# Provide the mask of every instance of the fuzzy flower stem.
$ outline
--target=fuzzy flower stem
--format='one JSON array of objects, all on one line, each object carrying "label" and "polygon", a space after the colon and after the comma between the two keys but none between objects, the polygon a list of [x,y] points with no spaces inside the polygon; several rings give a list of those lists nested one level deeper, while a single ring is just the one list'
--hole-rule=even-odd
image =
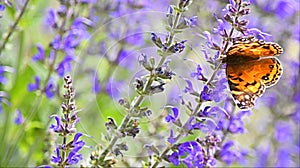
[{"label": "fuzzy flower stem", "polygon": [[[172,150],[173,145],[169,145],[159,156],[157,160],[153,165],[151,168],[156,168],[159,164],[160,163],[162,158],[166,158],[165,157],[170,150],[171,148]],[[215,70],[209,79],[205,84],[211,86],[211,83],[215,77],[216,74],[223,64],[221,59],[217,62]],[[181,132],[184,131],[185,128],[189,121],[188,119],[187,121],[184,125],[179,132],[180,133],[176,136],[175,141],[176,142],[180,139],[182,135]],[[198,110],[199,112],[202,103],[201,96],[199,101],[196,107],[191,115],[192,117]],[[221,52],[221,54],[225,54],[226,51],[229,44],[229,43],[228,39],[224,44],[224,46]],[[229,40],[232,36],[235,28],[233,26],[230,30],[230,31],[228,38]],[[238,20],[238,16],[235,16],[234,21],[237,22]],[[238,11],[240,8],[240,6],[238,6]]]},{"label": "fuzzy flower stem", "polygon": [[[214,72],[213,73],[211,77],[206,83],[206,85],[210,85],[211,86],[210,84],[211,82],[214,78],[216,74],[221,67],[222,63],[223,65],[222,60],[219,60],[217,63],[217,65]],[[225,43],[221,53],[223,55],[227,54],[225,53],[229,44],[229,41],[227,40]],[[229,34],[229,38],[228,39],[230,39],[233,34],[234,31],[234,27],[232,27]],[[237,22],[238,20],[238,16],[235,16],[234,21]],[[240,4],[238,7],[238,12],[240,9]]]},{"label": "fuzzy flower stem", "polygon": [[3,50],[4,50],[7,43],[14,32],[15,31],[18,24],[24,14],[26,9],[28,5],[30,0],[26,0],[23,7],[22,8],[20,13],[14,23],[10,28],[8,33],[4,38],[3,42],[0,48],[0,57],[1,55]]},{"label": "fuzzy flower stem", "polygon": [[[172,26],[170,31],[170,35],[166,44],[168,45],[166,46],[170,46],[171,45],[176,33],[175,32],[176,27],[177,27],[179,20],[182,14],[182,12],[177,12],[175,18],[174,24]],[[159,68],[164,62],[166,58],[166,56],[163,56],[158,65]]]},{"label": "fuzzy flower stem", "polygon": [[[118,130],[123,130],[130,120],[131,116],[131,112],[143,102],[145,96],[141,94],[137,97],[135,102],[131,107],[128,114],[125,117],[120,125]],[[170,35],[167,42],[166,41],[167,46],[169,46],[171,45],[173,40],[176,33],[175,30],[178,24],[180,18],[182,14],[181,13],[183,12],[177,12],[174,23],[172,26],[170,31]],[[118,136],[114,136],[110,142],[110,143],[106,148],[101,154],[100,157],[100,161],[104,161],[104,160],[106,156],[116,143],[119,138]],[[150,87],[153,82],[153,75],[151,72],[147,81],[146,85],[143,90],[144,91],[146,91],[148,87]],[[167,56],[162,56],[157,67],[160,67],[165,61]],[[167,152],[170,150],[168,149],[169,150],[165,152]],[[180,138],[179,136],[178,139]]]}]

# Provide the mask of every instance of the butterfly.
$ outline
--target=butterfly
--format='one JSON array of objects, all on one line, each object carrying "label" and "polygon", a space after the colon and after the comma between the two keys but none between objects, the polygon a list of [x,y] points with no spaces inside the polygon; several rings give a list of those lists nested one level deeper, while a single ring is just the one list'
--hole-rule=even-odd
[{"label": "butterfly", "polygon": [[234,42],[233,45],[226,51],[226,58],[223,60],[226,64],[226,74],[228,81],[229,87],[234,100],[237,105],[240,109],[250,109],[254,107],[255,101],[257,98],[262,96],[266,89],[276,84],[280,78],[282,74],[283,70],[282,66],[279,60],[275,57],[283,52],[283,48],[277,44],[272,42],[266,42],[261,40],[253,39],[244,39]]}]

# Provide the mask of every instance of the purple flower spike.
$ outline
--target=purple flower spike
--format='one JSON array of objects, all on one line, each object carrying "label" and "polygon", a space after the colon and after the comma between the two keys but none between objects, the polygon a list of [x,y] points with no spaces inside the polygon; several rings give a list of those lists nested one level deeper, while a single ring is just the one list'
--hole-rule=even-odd
[{"label": "purple flower spike", "polygon": [[170,113],[166,116],[165,120],[167,121],[165,122],[176,122],[178,118],[179,110],[175,107],[173,107],[172,110],[173,114],[170,114]]}]

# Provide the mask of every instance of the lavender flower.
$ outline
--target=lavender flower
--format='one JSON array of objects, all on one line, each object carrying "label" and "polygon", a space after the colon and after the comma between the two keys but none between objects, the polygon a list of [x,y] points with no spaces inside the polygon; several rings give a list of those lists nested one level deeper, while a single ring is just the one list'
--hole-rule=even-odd
[{"label": "lavender flower", "polygon": [[172,114],[169,113],[165,118],[166,122],[176,122],[178,118],[179,111],[178,108],[174,107],[172,109],[171,107],[172,113]]},{"label": "lavender flower", "polygon": [[180,162],[181,162],[190,168],[193,167],[203,167],[204,159],[201,146],[196,142],[195,141],[191,141],[189,142],[185,142],[178,146],[178,152],[173,152],[170,157],[169,159],[174,165],[178,166]]},{"label": "lavender flower", "polygon": [[45,52],[44,48],[40,45],[37,45],[38,53],[37,54],[33,56],[32,60],[35,61],[43,61],[45,56]]},{"label": "lavender flower", "polygon": [[27,88],[29,92],[30,90],[30,92],[40,89],[40,77],[39,76],[35,76],[35,82],[34,83],[30,83]]},{"label": "lavender flower", "polygon": [[[31,84],[28,85],[28,91],[34,91],[40,89],[49,99],[53,98],[57,89],[55,81],[54,72],[56,72],[59,77],[63,77],[66,73],[72,71],[72,63],[75,59],[75,50],[79,47],[83,40],[89,38],[89,34],[87,30],[87,26],[93,26],[90,20],[74,13],[74,11],[80,10],[86,8],[86,5],[80,6],[81,2],[75,3],[72,1],[60,1],[60,5],[58,9],[54,9],[50,8],[45,19],[45,23],[50,29],[56,33],[53,39],[50,43],[48,48],[44,48],[40,45],[37,46],[38,50],[37,54],[32,57],[33,61],[42,61],[49,70],[49,71],[45,80],[47,81],[42,81],[41,83],[46,85],[44,86],[37,86],[40,85],[40,78],[35,85]],[[60,55],[64,55],[64,57],[57,59]],[[49,56],[46,55],[46,51],[49,51]],[[89,2],[86,1],[81,3],[85,4]]]},{"label": "lavender flower", "polygon": [[4,66],[1,66],[0,64],[0,83],[2,84],[6,84],[7,80],[5,76],[4,75],[5,70]]},{"label": "lavender flower", "polygon": [[14,122],[16,125],[20,125],[24,123],[24,118],[20,110],[17,109],[16,112],[16,116],[14,120]]},{"label": "lavender flower", "polygon": [[[71,77],[69,76],[64,77],[64,83],[65,81],[64,87],[68,91],[64,94],[64,98],[66,102],[62,103],[62,109],[63,117],[60,117],[57,115],[50,116],[56,120],[56,125],[52,124],[49,129],[54,131],[60,136],[62,136],[63,140],[62,144],[55,148],[56,155],[52,156],[52,162],[59,166],[63,166],[63,167],[76,164],[83,159],[81,154],[77,152],[85,145],[85,142],[79,139],[83,134],[79,132],[76,132],[76,125],[79,120],[76,111],[75,113],[76,107],[74,101],[75,94],[73,86]],[[74,137],[71,141],[67,142],[68,138],[74,133],[76,133]]]}]

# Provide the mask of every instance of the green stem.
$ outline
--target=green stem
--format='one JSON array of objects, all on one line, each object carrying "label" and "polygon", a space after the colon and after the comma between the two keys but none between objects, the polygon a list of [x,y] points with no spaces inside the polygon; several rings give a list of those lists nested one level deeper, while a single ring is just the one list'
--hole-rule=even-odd
[{"label": "green stem", "polygon": [[[151,168],[156,168],[159,164],[161,159],[165,157],[166,155],[170,150],[171,148],[172,150],[173,145],[169,145],[160,155],[158,158],[158,159]],[[175,141],[176,142],[181,138],[182,134],[182,132],[184,132],[187,125],[188,123],[189,125],[189,120],[187,120],[184,125],[179,131],[178,135],[176,136]],[[199,102],[191,115],[192,116],[194,116],[200,109],[202,102],[203,101],[199,101]]]},{"label": "green stem", "polygon": [[[131,106],[131,107],[128,114],[126,115],[121,124],[119,127],[118,131],[119,131],[125,128],[126,124],[127,125],[131,118],[130,113],[143,102],[144,98],[144,96],[143,95],[139,95],[136,100],[133,106]],[[176,13],[176,17],[173,25],[172,26],[170,33],[170,35],[167,42],[166,41],[167,46],[169,46],[171,45],[175,35],[175,30],[178,24],[179,20],[181,16],[181,12]],[[100,161],[104,161],[105,158],[108,153],[116,143],[119,138],[119,137],[115,135],[110,142],[109,146],[107,146],[100,156]],[[148,80],[143,90],[144,93],[149,87],[150,87],[153,82],[154,76],[151,72]],[[160,67],[165,61],[167,57],[168,56],[162,56],[157,66],[158,67]]]},{"label": "green stem", "polygon": [[4,50],[7,43],[12,35],[15,31],[18,24],[20,20],[24,14],[26,9],[28,5],[30,0],[26,0],[22,8],[20,13],[16,19],[14,23],[10,28],[8,34],[6,35],[0,48],[0,57],[1,55],[3,50]]}]

